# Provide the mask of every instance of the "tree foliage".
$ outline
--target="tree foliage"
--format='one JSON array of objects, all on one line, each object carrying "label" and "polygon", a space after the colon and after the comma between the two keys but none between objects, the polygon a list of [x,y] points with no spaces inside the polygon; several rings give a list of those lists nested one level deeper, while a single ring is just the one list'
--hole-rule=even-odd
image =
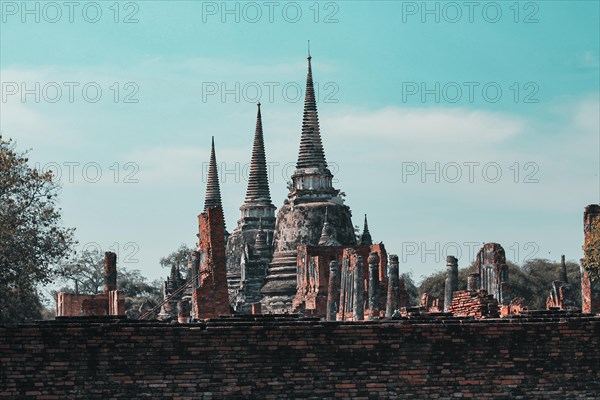
[{"label": "tree foliage", "polygon": [[182,243],[179,248],[174,251],[165,257],[161,258],[159,262],[160,262],[161,266],[165,268],[167,267],[169,268],[174,266],[180,269],[185,269],[186,264],[191,252],[193,249],[186,245]]},{"label": "tree foliage", "polygon": [[408,306],[411,307],[419,305],[419,294],[418,289],[409,273],[404,273],[400,276],[404,281],[408,296]]},{"label": "tree foliage", "polygon": [[60,290],[69,293],[97,295],[103,291],[104,279],[104,257],[98,249],[86,250],[82,254],[77,255],[71,260],[61,265],[58,271],[60,278],[73,284],[73,286],[68,286]]},{"label": "tree foliage", "polygon": [[[13,141],[4,139],[0,135],[0,322],[19,322],[38,317],[27,313],[39,303],[36,290],[37,285],[50,283],[55,276],[57,265],[68,256],[74,242],[72,229],[61,226],[61,210],[57,206],[57,196],[60,189],[51,172],[43,173],[29,166],[26,152],[18,152]],[[24,301],[36,297],[37,301]]]}]

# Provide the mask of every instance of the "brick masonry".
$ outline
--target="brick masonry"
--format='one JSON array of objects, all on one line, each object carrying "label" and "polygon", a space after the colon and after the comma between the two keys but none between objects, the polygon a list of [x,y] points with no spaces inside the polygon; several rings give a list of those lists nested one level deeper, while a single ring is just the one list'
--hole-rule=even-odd
[{"label": "brick masonry", "polygon": [[21,399],[147,399],[162,398],[187,399],[254,398],[274,399],[291,398],[364,398],[444,399],[458,397],[477,399],[597,399],[600,392],[600,317],[548,313],[537,316],[482,320],[459,318],[425,318],[409,320],[350,322],[327,322],[310,319],[279,319],[274,316],[218,319],[195,324],[172,324],[153,322],[133,322],[125,320],[66,319],[30,325],[0,326],[0,398]]}]

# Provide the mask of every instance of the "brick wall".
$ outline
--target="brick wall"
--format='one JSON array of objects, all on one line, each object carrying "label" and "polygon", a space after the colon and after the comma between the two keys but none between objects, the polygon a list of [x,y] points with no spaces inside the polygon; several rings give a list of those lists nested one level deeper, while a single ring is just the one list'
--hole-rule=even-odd
[{"label": "brick wall", "polygon": [[478,399],[597,399],[600,392],[600,317],[560,317],[549,314],[542,317],[511,317],[498,320],[469,320],[464,318],[428,319],[353,323],[282,319],[267,316],[213,320],[204,323],[180,325],[152,322],[66,320],[19,326],[0,326],[0,398],[21,399],[146,399],[169,398],[188,399],[249,398],[376,398],[443,399],[454,397]]}]

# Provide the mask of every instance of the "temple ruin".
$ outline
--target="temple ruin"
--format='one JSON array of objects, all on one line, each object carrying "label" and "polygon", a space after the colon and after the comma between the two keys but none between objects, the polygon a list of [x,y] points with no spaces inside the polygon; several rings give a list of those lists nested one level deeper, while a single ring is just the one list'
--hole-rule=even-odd
[{"label": "temple ruin", "polygon": [[106,252],[104,260],[104,282],[103,293],[94,295],[59,292],[57,295],[57,304],[56,317],[103,316],[125,316],[125,297],[123,291],[117,289],[117,255],[113,252]]},{"label": "temple ruin", "polygon": [[[408,308],[408,297],[404,282],[400,277],[398,257],[392,254],[389,259],[384,243],[373,243],[366,215],[361,235],[355,233],[351,212],[339,190],[333,187],[333,175],[328,167],[322,142],[313,81],[312,58],[309,53],[303,118],[298,156],[287,197],[278,211],[271,201],[261,106],[258,102],[246,195],[240,209],[241,215],[230,235],[225,228],[216,159],[214,137],[212,142],[204,208],[199,217],[198,247],[191,254],[184,277],[178,267],[173,267],[164,287],[164,300],[160,305],[159,319],[186,321],[232,314],[297,314],[329,320],[356,321],[408,316],[426,313],[460,317],[491,318],[516,314],[526,310],[526,305],[511,296],[508,268],[504,249],[499,243],[485,243],[475,257],[476,272],[468,277],[467,290],[458,290],[458,259],[452,256],[446,258],[446,277],[443,296],[439,298],[423,293],[418,307]],[[574,310],[574,301],[566,275],[563,258],[563,268],[558,280],[553,282],[546,308],[556,310]],[[582,269],[583,312],[598,312],[598,283],[592,283],[586,271]],[[585,209],[584,226],[587,242],[592,221],[600,217],[600,205],[590,205]]]}]

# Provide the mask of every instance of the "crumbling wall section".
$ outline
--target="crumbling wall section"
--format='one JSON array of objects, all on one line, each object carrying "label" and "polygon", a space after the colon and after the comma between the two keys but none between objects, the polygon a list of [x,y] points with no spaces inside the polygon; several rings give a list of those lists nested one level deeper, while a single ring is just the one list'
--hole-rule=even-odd
[{"label": "crumbling wall section", "polygon": [[488,294],[485,290],[480,290],[476,291],[460,291],[454,292],[452,303],[447,310],[455,316],[472,317],[479,319],[482,318],[496,318],[500,316],[500,311],[498,302],[493,296]]}]

